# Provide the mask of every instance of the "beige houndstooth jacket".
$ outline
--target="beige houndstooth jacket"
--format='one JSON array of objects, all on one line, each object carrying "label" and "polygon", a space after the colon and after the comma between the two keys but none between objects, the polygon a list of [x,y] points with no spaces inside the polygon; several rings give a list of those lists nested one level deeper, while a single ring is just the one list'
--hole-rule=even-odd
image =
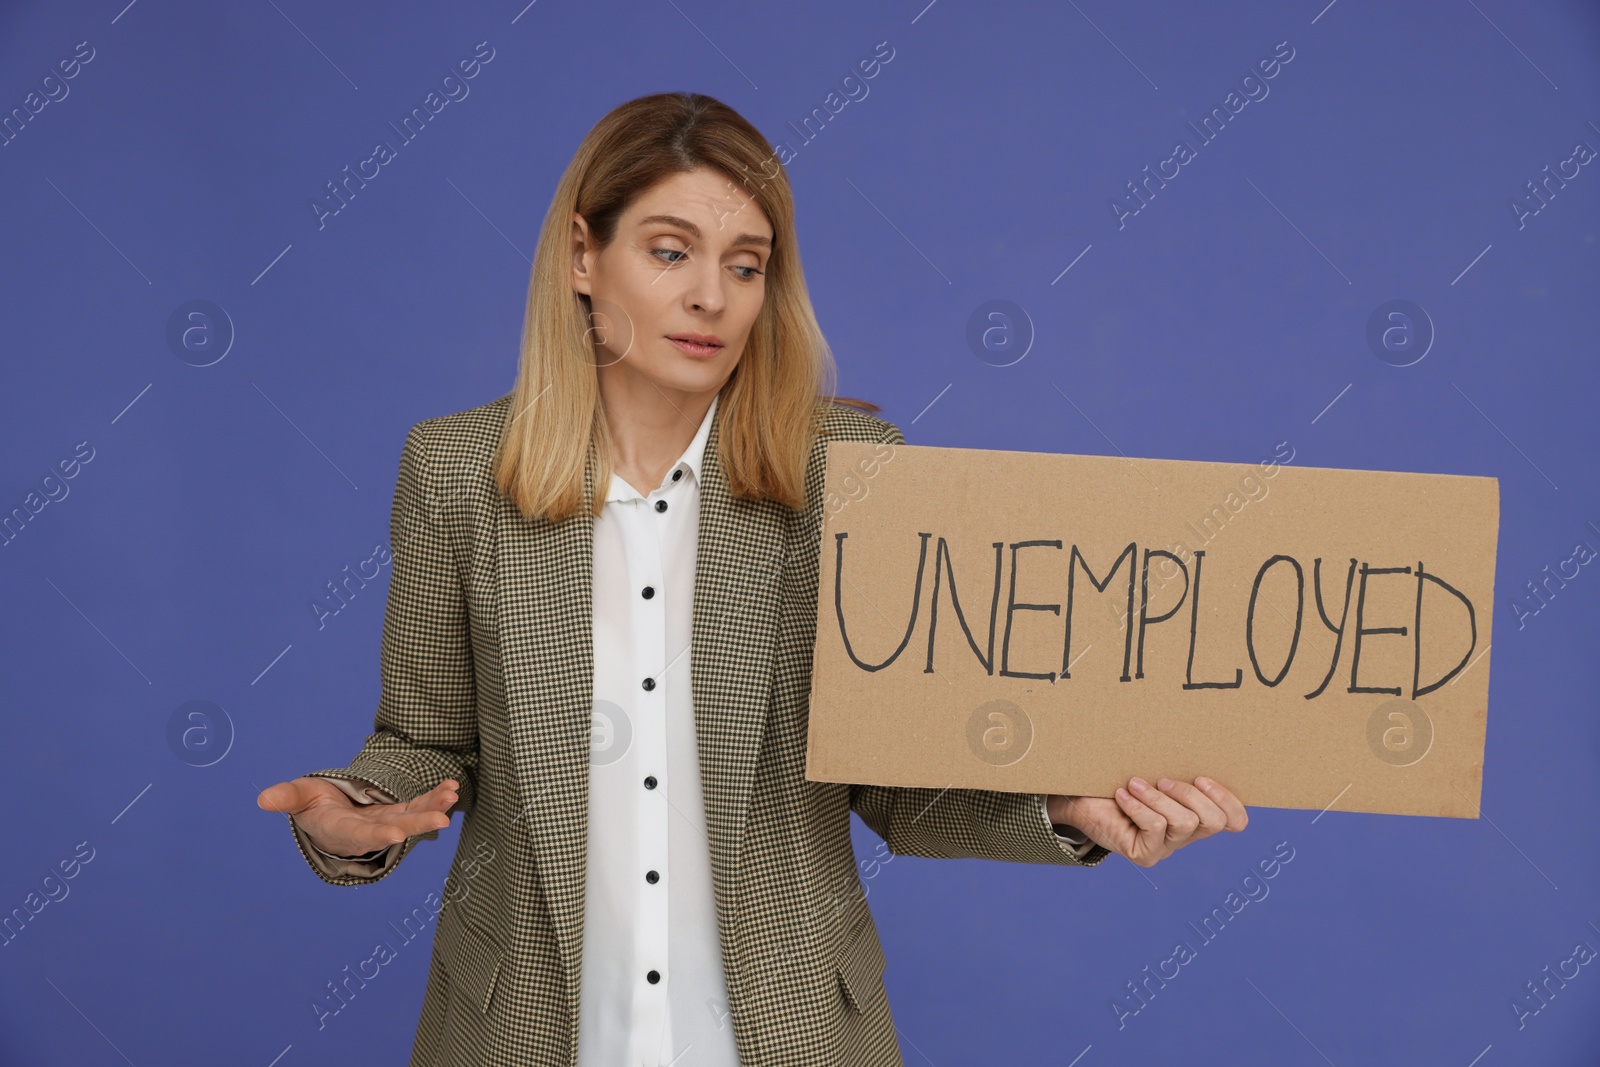
[{"label": "beige houndstooth jacket", "polygon": [[[509,395],[471,410],[421,421],[405,437],[391,517],[392,570],[381,645],[381,691],[372,732],[349,766],[311,773],[354,778],[405,801],[452,777],[460,782],[461,835],[440,914],[410,1067],[570,1067],[575,1063],[583,915],[592,693],[592,520],[587,509],[561,524],[527,520],[493,483],[488,466],[512,402]],[[901,1067],[883,981],[884,957],[849,838],[853,809],[895,854],[1093,866],[1110,854],[1096,845],[1081,858],[1052,832],[1037,794],[861,786],[807,781],[804,770],[816,608],[826,440],[905,443],[893,423],[822,399],[826,420],[808,464],[805,511],[730,496],[718,450],[720,407],[707,441],[701,497],[691,644],[691,681],[728,1003],[724,1011],[744,1066]],[[328,862],[290,818],[301,853],[325,882],[362,885],[386,877],[426,834],[408,839],[366,865]]]}]

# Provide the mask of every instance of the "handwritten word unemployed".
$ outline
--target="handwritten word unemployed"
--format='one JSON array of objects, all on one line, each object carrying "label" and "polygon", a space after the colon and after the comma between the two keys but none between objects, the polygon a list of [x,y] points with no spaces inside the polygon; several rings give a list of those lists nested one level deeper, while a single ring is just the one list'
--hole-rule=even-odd
[{"label": "handwritten word unemployed", "polygon": [[[1127,617],[1137,622],[1126,629],[1121,683],[1145,678],[1146,630],[1173,618],[1188,599],[1188,658],[1181,689],[1239,689],[1243,684],[1243,667],[1236,668],[1233,680],[1194,680],[1193,671],[1202,615],[1200,604],[1205,550],[1194,551],[1192,569],[1166,550],[1145,548],[1141,560],[1138,543],[1130,540],[1100,578],[1079,546],[1055,538],[992,542],[995,562],[986,652],[980,649],[959,600],[952,553],[944,536],[937,536],[932,577],[925,673],[932,673],[942,580],[947,577],[951,604],[969,646],[986,674],[1021,678],[1070,681],[1077,572],[1081,569],[1096,592],[1103,593],[1126,563]],[[1401,695],[1404,687],[1363,684],[1357,678],[1365,638],[1375,635],[1411,636],[1414,646],[1411,700],[1438,689],[1467,667],[1478,638],[1473,600],[1424,565],[1376,567],[1350,556],[1338,623],[1329,616],[1335,597],[1324,593],[1319,556],[1313,560],[1310,579],[1317,615],[1335,641],[1325,677],[1304,699],[1315,699],[1326,690],[1338,667],[1346,638],[1350,639],[1348,692]],[[1306,607],[1307,568],[1292,555],[1273,554],[1255,572],[1243,625],[1245,643],[1254,676],[1266,687],[1275,687],[1286,678],[1297,654]],[[1425,592],[1428,582],[1463,605],[1470,633],[1462,659],[1442,677],[1425,684],[1420,679]],[[1280,567],[1295,580],[1296,608],[1285,660],[1270,677],[1260,662],[1257,602],[1265,578]],[[1020,610],[1048,611],[1065,617],[1060,673],[1011,670],[1010,653],[1014,614]],[[922,601],[931,532],[918,532],[920,548],[908,624],[898,647],[882,663],[868,663],[858,656],[848,636],[844,611],[845,545],[848,532],[836,532],[834,611],[841,641],[848,657],[861,671],[876,672],[893,665],[910,642]],[[1018,552],[1041,549],[1056,550],[1066,569],[1066,608],[1058,603],[1020,603],[1017,599]],[[1416,588],[1412,627],[1367,625],[1368,582],[1382,575],[1390,583],[1403,575],[1413,576]],[[1183,589],[1174,602],[1152,614],[1149,582],[1150,560],[1162,556],[1181,570]],[[1010,583],[1003,613],[1000,607],[1005,548],[1010,547]],[[1002,613],[1006,624],[998,657],[995,648],[996,628]],[[855,566],[878,570],[882,560],[858,560]],[[1284,616],[1266,621],[1269,627],[1289,620]],[[1458,624],[1453,635],[1461,645]]]}]

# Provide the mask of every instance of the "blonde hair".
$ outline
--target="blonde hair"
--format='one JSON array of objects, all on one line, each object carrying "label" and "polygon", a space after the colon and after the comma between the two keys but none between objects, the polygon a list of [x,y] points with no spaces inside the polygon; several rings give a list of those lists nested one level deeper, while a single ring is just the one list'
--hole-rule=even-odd
[{"label": "blonde hair", "polygon": [[619,217],[642,192],[670,175],[704,166],[721,171],[758,205],[774,229],[773,247],[766,265],[764,300],[737,365],[720,392],[718,450],[731,495],[748,499],[774,499],[796,510],[804,506],[805,465],[827,407],[818,396],[877,413],[877,404],[832,395],[838,373],[805,287],[796,239],[793,196],[785,173],[767,139],[736,111],[711,96],[676,91],[640,97],[614,108],[589,131],[565,170],[543,221],[529,284],[518,377],[495,459],[495,482],[526,517],[560,521],[583,510],[585,464],[595,464],[591,512],[599,515],[612,468],[611,439],[599,395],[589,298],[571,287],[570,228],[574,211],[582,216],[602,249],[615,238]]}]

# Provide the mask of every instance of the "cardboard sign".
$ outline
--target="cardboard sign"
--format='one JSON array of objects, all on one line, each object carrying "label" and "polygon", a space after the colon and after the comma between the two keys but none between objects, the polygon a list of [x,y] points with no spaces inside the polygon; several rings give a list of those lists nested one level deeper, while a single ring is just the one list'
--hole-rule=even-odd
[{"label": "cardboard sign", "polygon": [[1494,478],[1296,467],[1289,449],[1254,465],[830,442],[807,762],[807,777],[817,781],[1110,796],[1131,777],[1216,778],[1248,805],[1476,818],[1483,777],[1499,485]]}]

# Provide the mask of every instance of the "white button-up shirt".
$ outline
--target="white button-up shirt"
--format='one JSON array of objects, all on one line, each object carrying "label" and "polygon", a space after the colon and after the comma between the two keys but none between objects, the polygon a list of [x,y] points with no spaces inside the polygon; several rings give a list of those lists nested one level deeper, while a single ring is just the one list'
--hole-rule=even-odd
[{"label": "white button-up shirt", "polygon": [[578,1043],[578,1067],[655,1067],[676,1062],[705,1067],[735,1067],[739,1064],[723,974],[691,692],[690,649],[701,477],[705,447],[719,399],[715,397],[692,441],[661,483],[645,496],[614,472],[594,528],[593,591],[594,707],[592,723],[585,909]]}]

